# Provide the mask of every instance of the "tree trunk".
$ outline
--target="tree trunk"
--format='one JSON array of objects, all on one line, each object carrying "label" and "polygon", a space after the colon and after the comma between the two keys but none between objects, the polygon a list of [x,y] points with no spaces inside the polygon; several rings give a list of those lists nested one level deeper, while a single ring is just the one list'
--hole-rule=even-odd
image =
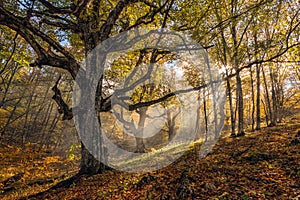
[{"label": "tree trunk", "polygon": [[31,120],[28,120],[30,111],[31,111],[30,107],[34,101],[34,95],[35,91],[37,88],[38,84],[38,80],[35,80],[35,75],[34,73],[30,79],[30,83],[32,83],[33,83],[33,85],[33,87],[29,96],[28,101],[26,107],[26,113],[24,122],[23,126],[22,137],[22,145],[24,149],[25,147],[26,139],[28,139],[29,129],[30,124],[27,123]]},{"label": "tree trunk", "polygon": [[242,136],[246,133],[244,133],[244,129],[243,125],[244,121],[243,104],[243,98],[242,87],[242,83],[239,72],[236,74],[237,90],[237,98],[238,114],[238,132],[237,136]]},{"label": "tree trunk", "polygon": [[171,111],[169,110],[167,110],[167,117],[168,133],[168,140],[169,142],[173,139],[175,135],[175,131],[174,128],[175,130],[174,124],[172,120]]},{"label": "tree trunk", "polygon": [[[238,132],[237,136],[242,136],[245,134],[243,125],[244,121],[244,115],[243,111],[244,107],[243,98],[242,85],[242,81],[240,76],[239,67],[239,46],[237,36],[237,27],[238,25],[235,17],[233,20],[231,26],[231,34],[233,42],[233,54],[232,59],[234,68],[236,72],[236,85],[237,87],[236,92],[237,100],[238,120]],[[232,4],[232,15],[236,15],[235,14],[237,7],[237,1],[235,0],[231,2]]]},{"label": "tree trunk", "polygon": [[200,111],[201,95],[201,90],[198,91],[197,101],[198,105],[197,106],[196,121],[195,134],[195,141],[199,140],[201,138],[200,131]]},{"label": "tree trunk", "polygon": [[254,83],[252,71],[252,69],[250,66],[250,75],[251,85],[252,101],[252,106],[251,119],[252,117],[251,126],[251,131],[254,132],[255,128],[254,129],[255,123],[255,102],[254,87]]},{"label": "tree trunk", "polygon": [[261,121],[260,104],[260,98],[261,100],[260,93],[260,84],[261,86],[260,77],[260,65],[258,64],[256,64],[256,75],[257,83],[256,87],[257,85],[256,91],[257,89],[256,104],[256,128],[254,129],[259,130],[262,128],[260,127]]},{"label": "tree trunk", "polygon": [[262,98],[261,102],[262,101],[263,106],[266,118],[265,117],[266,123],[268,126],[269,117],[267,109],[265,104]]},{"label": "tree trunk", "polygon": [[205,141],[209,140],[208,139],[208,118],[207,113],[206,98],[206,91],[204,87],[203,92],[203,103],[204,109],[203,107],[204,111],[204,115],[205,129]]},{"label": "tree trunk", "polygon": [[[180,108],[177,113],[174,110],[172,113],[170,109],[167,109],[166,114],[167,114],[167,118],[168,134],[168,141],[170,142],[174,137],[176,133],[175,130],[176,119],[180,113],[180,111],[181,113]],[[195,130],[196,132],[198,128],[197,127],[199,126],[196,122],[196,126]],[[198,115],[197,116],[198,118]]]},{"label": "tree trunk", "polygon": [[277,97],[278,105],[277,103],[278,109],[277,107],[278,111],[278,123],[281,123],[282,121],[284,110],[284,98],[285,100],[284,94],[283,87],[282,83],[283,84],[281,80],[278,84],[277,89]]},{"label": "tree trunk", "polygon": [[[218,123],[217,110],[217,106],[215,86],[213,82],[211,85],[212,98],[213,110],[214,129],[214,137],[217,138],[218,138]],[[209,75],[209,81],[214,81],[213,79],[212,70],[211,72],[210,62],[207,55],[209,54],[205,54],[205,61],[208,69]]]},{"label": "tree trunk", "polygon": [[2,130],[0,136],[1,137],[5,134],[15,113],[19,103],[20,103],[23,98],[24,94],[23,96],[19,98],[17,102],[15,104],[11,112],[10,111],[10,116],[8,117],[3,129]]},{"label": "tree trunk", "polygon": [[10,86],[13,80],[15,75],[18,70],[18,66],[20,65],[16,64],[15,64],[14,68],[10,71],[12,71],[8,81],[6,85],[4,86],[4,90],[2,99],[0,103],[0,109],[3,106],[6,100],[8,92],[10,88]]},{"label": "tree trunk", "polygon": [[81,157],[80,169],[79,174],[87,174],[94,175],[92,174],[102,173],[107,167],[102,163],[96,159],[95,158],[92,154],[88,151],[83,143],[81,143]]},{"label": "tree trunk", "polygon": [[[81,135],[81,158],[80,169],[79,174],[88,174],[92,175],[94,174],[101,173],[107,169],[111,169],[100,162],[108,163],[107,162],[107,154],[106,149],[103,143],[102,134],[102,133],[101,129],[98,130],[99,126],[87,126],[82,129],[86,129],[86,133],[89,135]],[[81,120],[85,120],[85,124],[89,123],[94,124],[97,119],[100,126],[101,128],[100,114],[98,114],[98,118],[94,120],[92,116],[85,117]],[[88,147],[89,149],[86,148]]]},{"label": "tree trunk", "polygon": [[[231,127],[231,135],[229,136],[234,137],[236,136],[235,129],[236,122],[235,119],[235,112],[233,107],[232,92],[230,82],[231,81],[227,78],[226,82],[227,86],[228,97],[229,101],[230,111]],[[226,68],[226,74],[228,78],[228,71]]]},{"label": "tree trunk", "polygon": [[[90,94],[92,94],[92,90],[89,85],[84,85],[80,86],[82,93],[81,95],[83,99],[81,103],[85,103],[88,105],[95,105],[94,109],[97,114],[97,120],[92,116],[88,116],[84,114],[80,116],[84,126],[90,123],[98,123],[99,127],[95,126],[88,127],[89,130],[84,130],[85,126],[80,128],[88,135],[81,135],[81,158],[80,169],[79,174],[94,174],[101,173],[105,170],[110,168],[104,165],[100,160],[107,161],[107,154],[106,149],[103,143],[101,127],[101,122],[100,113],[102,102],[102,89],[103,75],[97,80],[90,80],[92,85],[96,87],[95,99],[91,99]],[[88,77],[96,77],[90,74],[98,74],[98,70],[104,69],[105,59],[106,55],[100,55],[92,52],[92,51],[98,43],[92,39],[92,33],[89,26],[83,22],[82,26],[85,31],[84,37],[85,47],[85,54],[91,56],[87,60],[88,63],[86,64],[90,66]],[[86,145],[92,149],[87,149]],[[95,158],[93,154],[96,154],[96,158]],[[93,153],[89,152],[89,150]]]},{"label": "tree trunk", "polygon": [[145,153],[146,151],[146,150],[143,138],[143,134],[145,123],[146,117],[147,107],[141,107],[139,110],[139,119],[137,131],[136,136],[136,153]]},{"label": "tree trunk", "polygon": [[[262,69],[263,77],[265,89],[266,97],[265,95],[266,101],[266,116],[269,116],[266,118],[269,118],[271,121],[273,117],[271,105],[269,95],[267,83],[265,72],[263,67]],[[272,126],[272,124],[269,124],[269,120],[267,120],[267,126]],[[267,114],[268,112],[268,115]]]},{"label": "tree trunk", "polygon": [[223,98],[224,97],[219,97],[222,98],[222,100],[219,104],[220,119],[219,120],[217,129],[218,135],[220,134],[224,125],[224,122],[226,117],[225,110],[226,96]]},{"label": "tree trunk", "polygon": [[271,86],[271,90],[272,106],[273,114],[271,120],[270,126],[275,126],[277,122],[277,95],[275,89],[275,80],[272,68],[270,66],[269,68],[270,72]]}]

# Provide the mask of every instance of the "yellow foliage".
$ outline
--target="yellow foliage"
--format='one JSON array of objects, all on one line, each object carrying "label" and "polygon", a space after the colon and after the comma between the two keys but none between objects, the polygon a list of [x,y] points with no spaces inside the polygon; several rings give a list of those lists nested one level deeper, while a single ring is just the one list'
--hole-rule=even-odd
[{"label": "yellow foliage", "polygon": [[44,158],[45,164],[55,163],[60,162],[59,157],[60,156],[52,156]]},{"label": "yellow foliage", "polygon": [[0,112],[1,118],[4,118],[9,116],[10,114],[11,113],[7,110],[0,108]]}]

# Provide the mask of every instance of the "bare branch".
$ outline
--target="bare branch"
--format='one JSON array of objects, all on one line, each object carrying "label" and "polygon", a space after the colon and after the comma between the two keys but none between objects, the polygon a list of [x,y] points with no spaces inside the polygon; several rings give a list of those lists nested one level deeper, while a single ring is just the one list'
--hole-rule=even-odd
[{"label": "bare branch", "polygon": [[5,63],[3,69],[0,70],[0,75],[2,75],[2,74],[6,69],[14,54],[16,49],[16,44],[17,46],[16,42],[17,36],[18,38],[18,33],[16,33],[13,39],[13,49],[11,54]]}]

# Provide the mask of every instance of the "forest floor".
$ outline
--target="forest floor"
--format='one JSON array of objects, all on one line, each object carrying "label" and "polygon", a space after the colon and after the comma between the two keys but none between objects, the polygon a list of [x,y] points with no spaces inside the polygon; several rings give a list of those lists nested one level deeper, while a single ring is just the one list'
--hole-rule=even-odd
[{"label": "forest floor", "polygon": [[37,152],[28,144],[26,150],[3,144],[0,144],[0,199],[88,199],[207,199],[285,199],[300,199],[300,144],[290,144],[300,129],[300,114],[274,127],[266,127],[254,132],[246,132],[246,136],[237,138],[224,137],[219,140],[210,154],[201,160],[198,155],[200,144],[196,144],[181,157],[169,166],[151,173],[129,173],[112,170],[95,176],[78,176],[70,186],[51,188],[56,184],[73,176],[78,170],[77,165],[71,159],[63,159],[45,152]]}]

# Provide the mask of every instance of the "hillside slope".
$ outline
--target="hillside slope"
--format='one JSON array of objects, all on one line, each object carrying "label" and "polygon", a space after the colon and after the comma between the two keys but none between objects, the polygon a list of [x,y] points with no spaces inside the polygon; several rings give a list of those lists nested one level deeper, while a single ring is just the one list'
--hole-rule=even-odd
[{"label": "hillside slope", "polygon": [[[295,119],[274,127],[263,128],[262,130],[254,132],[248,132],[245,137],[237,138],[221,138],[210,154],[204,158],[200,159],[198,157],[199,144],[195,144],[192,149],[179,159],[169,166],[157,171],[150,173],[133,174],[112,170],[101,174],[88,177],[84,176],[77,177],[71,185],[67,187],[59,187],[55,189],[45,190],[58,182],[56,180],[52,184],[44,185],[44,189],[35,190],[36,185],[32,184],[26,191],[19,189],[9,192],[3,192],[0,198],[7,199],[131,199],[241,199],[291,199],[296,197],[300,197],[300,144],[290,144],[300,129],[300,119]],[[34,194],[39,191],[45,191],[37,194]]]}]

